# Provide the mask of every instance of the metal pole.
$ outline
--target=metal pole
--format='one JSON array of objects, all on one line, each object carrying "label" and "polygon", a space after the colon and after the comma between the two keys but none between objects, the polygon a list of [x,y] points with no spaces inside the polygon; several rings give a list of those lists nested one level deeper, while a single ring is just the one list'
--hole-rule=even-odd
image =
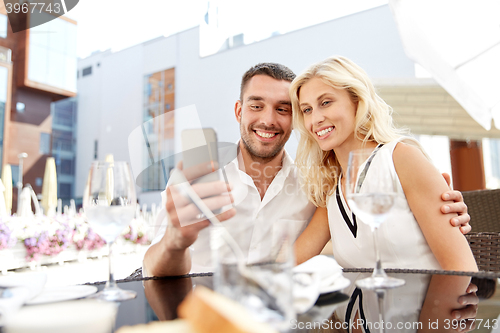
[{"label": "metal pole", "polygon": [[17,186],[18,190],[17,205],[17,212],[19,216],[20,210],[20,202],[21,194],[23,186],[23,159],[27,158],[29,154],[25,153],[21,153],[18,155],[19,161],[19,172]]}]

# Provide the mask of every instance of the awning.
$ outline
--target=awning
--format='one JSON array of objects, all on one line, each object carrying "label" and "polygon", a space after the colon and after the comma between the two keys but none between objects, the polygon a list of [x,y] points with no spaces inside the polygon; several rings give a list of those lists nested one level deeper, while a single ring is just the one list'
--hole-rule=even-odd
[{"label": "awning", "polygon": [[408,57],[425,68],[433,77],[471,116],[476,121],[488,131],[491,127],[491,120],[494,119],[496,128],[500,129],[500,1],[496,0],[388,0],[393,13]]}]

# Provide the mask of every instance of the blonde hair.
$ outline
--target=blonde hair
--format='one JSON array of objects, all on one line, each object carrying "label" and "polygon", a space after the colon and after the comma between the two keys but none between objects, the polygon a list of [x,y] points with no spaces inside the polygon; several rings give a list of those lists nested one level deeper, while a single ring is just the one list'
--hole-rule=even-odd
[{"label": "blonde hair", "polygon": [[365,71],[349,59],[339,56],[333,56],[311,66],[293,80],[290,87],[290,94],[293,111],[293,127],[299,132],[300,136],[296,159],[296,163],[300,171],[309,200],[317,206],[326,206],[326,197],[332,194],[337,184],[341,169],[338,161],[333,150],[327,151],[322,151],[315,139],[305,127],[302,113],[299,106],[299,95],[301,87],[313,78],[320,78],[326,84],[338,89],[345,89],[349,94],[353,103],[357,105],[354,135],[365,143],[369,141],[379,143],[387,143],[398,138],[407,131],[397,129],[393,124],[392,109],[382,98],[378,96],[373,85]]}]

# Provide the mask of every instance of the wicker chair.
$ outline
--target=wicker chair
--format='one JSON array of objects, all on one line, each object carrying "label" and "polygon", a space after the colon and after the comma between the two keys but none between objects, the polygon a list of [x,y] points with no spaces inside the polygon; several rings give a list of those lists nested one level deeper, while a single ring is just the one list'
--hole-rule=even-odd
[{"label": "wicker chair", "polygon": [[500,233],[474,233],[472,232],[466,235],[466,236],[472,251],[477,263],[479,270],[483,271],[500,272]]},{"label": "wicker chair", "polygon": [[472,231],[477,232],[500,232],[500,189],[495,190],[490,190],[468,191],[462,193],[464,200],[468,207],[468,212],[471,217],[470,225],[472,226]]}]

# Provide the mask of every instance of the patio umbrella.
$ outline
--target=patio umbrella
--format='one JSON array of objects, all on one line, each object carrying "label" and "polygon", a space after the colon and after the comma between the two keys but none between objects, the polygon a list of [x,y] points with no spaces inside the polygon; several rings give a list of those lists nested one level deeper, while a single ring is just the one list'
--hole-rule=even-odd
[{"label": "patio umbrella", "polygon": [[424,67],[443,88],[482,126],[488,131],[491,127],[491,120],[494,119],[496,129],[500,127],[500,0],[483,0],[477,1],[461,0],[388,0],[396,21],[407,56],[414,61]]},{"label": "patio umbrella", "polygon": [[57,200],[57,181],[55,161],[54,157],[49,157],[46,161],[46,165],[44,175],[42,189],[42,197],[41,204],[44,210],[46,216],[53,216],[56,214]]},{"label": "patio umbrella", "polygon": [[4,183],[0,181],[0,217],[7,217],[9,214],[7,212],[5,204],[4,192],[5,188],[3,184]]},{"label": "patio umbrella", "polygon": [[11,214],[12,204],[13,187],[12,184],[12,174],[11,167],[9,164],[5,164],[2,171],[2,175],[1,177],[3,184],[5,188],[4,194],[6,211],[9,215]]}]

